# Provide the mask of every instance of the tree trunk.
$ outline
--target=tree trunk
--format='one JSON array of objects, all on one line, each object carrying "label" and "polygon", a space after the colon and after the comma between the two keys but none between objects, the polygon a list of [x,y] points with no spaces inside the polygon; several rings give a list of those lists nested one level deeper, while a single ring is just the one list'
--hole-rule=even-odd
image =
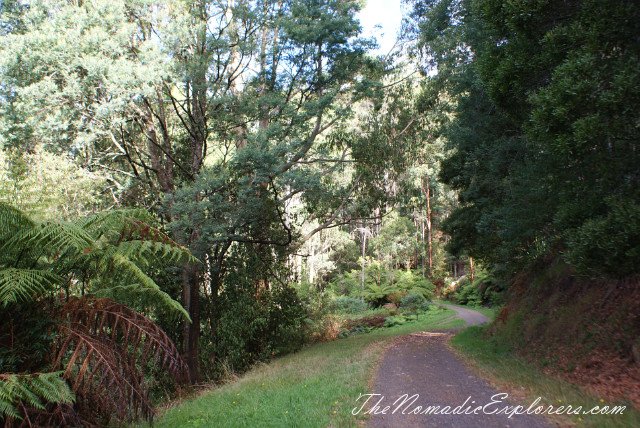
[{"label": "tree trunk", "polygon": [[430,183],[428,173],[425,176],[425,182],[426,186],[425,193],[427,204],[427,216],[426,220],[427,226],[427,232],[428,254],[428,260],[429,270],[430,276],[432,276],[433,262],[432,239],[432,228],[430,200]]},{"label": "tree trunk", "polygon": [[365,260],[366,238],[366,234],[364,230],[362,232],[362,271],[361,284],[363,296],[362,294],[361,298],[361,302],[365,303],[364,302],[364,294],[365,272]]},{"label": "tree trunk", "polygon": [[199,280],[196,266],[190,264],[183,270],[183,294],[184,306],[191,318],[191,322],[185,322],[183,337],[185,359],[189,369],[189,373],[191,382],[196,384],[200,379],[200,374],[198,368],[198,362],[200,327],[200,307]]}]

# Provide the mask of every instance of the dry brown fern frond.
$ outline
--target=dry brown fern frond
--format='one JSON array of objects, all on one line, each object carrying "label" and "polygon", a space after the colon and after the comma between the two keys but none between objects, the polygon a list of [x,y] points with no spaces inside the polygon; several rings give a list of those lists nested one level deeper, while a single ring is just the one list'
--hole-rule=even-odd
[{"label": "dry brown fern frond", "polygon": [[136,420],[141,417],[151,421],[155,413],[144,381],[145,368],[155,367],[164,369],[176,380],[180,382],[188,380],[188,370],[171,340],[155,323],[124,305],[109,300],[85,297],[71,299],[57,311],[57,338],[52,355],[53,370],[64,370],[63,377],[67,379],[76,398],[75,411],[81,415],[85,415],[90,419],[111,415],[122,421]]},{"label": "dry brown fern frond", "polygon": [[21,419],[12,419],[7,421],[4,427],[27,428],[39,428],[62,427],[66,426],[90,428],[99,428],[100,426],[93,420],[85,419],[79,415],[71,404],[61,403],[47,403],[44,409],[35,408],[22,405],[20,409],[20,413]]}]

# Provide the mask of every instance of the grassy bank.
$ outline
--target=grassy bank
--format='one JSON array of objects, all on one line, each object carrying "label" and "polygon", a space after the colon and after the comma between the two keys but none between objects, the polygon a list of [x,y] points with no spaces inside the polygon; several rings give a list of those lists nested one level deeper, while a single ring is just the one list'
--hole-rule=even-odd
[{"label": "grassy bank", "polygon": [[455,313],[449,309],[435,309],[420,315],[419,321],[349,337],[308,347],[297,353],[280,358],[267,365],[261,365],[234,381],[206,392],[195,398],[187,400],[162,411],[154,427],[209,427],[214,426],[237,427],[355,427],[363,416],[354,417],[351,413],[359,393],[367,393],[375,362],[388,340],[395,336],[428,329],[434,329],[461,325],[460,320],[451,320]]},{"label": "grassy bank", "polygon": [[627,407],[623,415],[592,415],[566,416],[558,420],[562,426],[575,426],[596,428],[605,427],[640,427],[640,414],[635,410],[630,402],[622,400],[616,401],[610,401],[587,392],[569,383],[547,375],[540,369],[514,356],[506,346],[492,338],[486,339],[482,338],[483,327],[470,327],[454,337],[451,342],[455,349],[461,352],[471,364],[480,376],[487,378],[499,388],[504,391],[512,391],[516,390],[519,395],[529,399],[524,401],[532,402],[536,397],[542,397],[542,404],[558,406],[562,405],[583,406],[583,410],[590,409],[595,406],[617,406],[622,405]]}]

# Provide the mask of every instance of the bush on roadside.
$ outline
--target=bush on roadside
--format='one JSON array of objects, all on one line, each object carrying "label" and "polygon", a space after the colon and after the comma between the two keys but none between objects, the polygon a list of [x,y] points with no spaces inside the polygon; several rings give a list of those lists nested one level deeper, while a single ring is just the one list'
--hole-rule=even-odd
[{"label": "bush on roadside", "polygon": [[424,298],[421,294],[415,293],[410,293],[405,296],[402,299],[399,306],[406,311],[412,312],[423,311],[427,311],[430,305]]},{"label": "bush on roadside", "polygon": [[382,327],[386,319],[386,316],[382,314],[372,314],[360,318],[348,320],[344,325],[344,327],[351,331],[358,327],[369,327],[378,328]]},{"label": "bush on roadside", "polygon": [[330,311],[348,314],[356,314],[364,312],[367,308],[367,304],[363,302],[360,298],[347,296],[340,296],[331,301],[330,306]]},{"label": "bush on roadside", "polygon": [[408,320],[402,315],[397,315],[393,316],[390,316],[386,318],[383,324],[383,327],[391,327],[397,325],[402,325]]}]

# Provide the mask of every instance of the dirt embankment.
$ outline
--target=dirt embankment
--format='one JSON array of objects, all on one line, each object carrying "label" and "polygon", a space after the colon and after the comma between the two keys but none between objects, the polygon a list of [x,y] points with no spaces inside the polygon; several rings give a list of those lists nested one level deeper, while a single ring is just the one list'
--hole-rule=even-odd
[{"label": "dirt embankment", "polygon": [[524,357],[541,363],[547,371],[586,386],[602,396],[625,400],[640,409],[640,276],[616,281],[598,280],[576,277],[567,266],[554,264],[538,272],[520,276],[511,288],[509,302],[490,327],[487,333],[499,336],[510,344]]}]

